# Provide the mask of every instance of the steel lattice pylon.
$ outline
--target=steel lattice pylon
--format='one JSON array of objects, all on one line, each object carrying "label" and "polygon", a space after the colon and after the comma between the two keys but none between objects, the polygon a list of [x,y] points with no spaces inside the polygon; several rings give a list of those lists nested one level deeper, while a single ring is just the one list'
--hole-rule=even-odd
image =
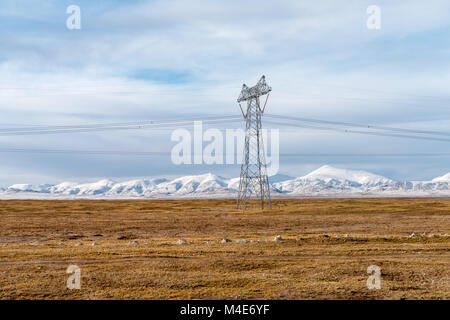
[{"label": "steel lattice pylon", "polygon": [[[242,114],[246,122],[245,140],[243,158],[241,168],[239,189],[237,201],[237,209],[243,204],[244,211],[247,206],[247,202],[253,194],[260,200],[261,205],[261,209],[264,209],[266,201],[269,207],[272,208],[265,158],[263,139],[261,132],[261,116],[263,115],[271,87],[268,86],[265,81],[265,76],[262,76],[256,85],[250,88],[244,84],[240,95],[238,99]],[[260,96],[267,95],[264,107],[260,109]],[[241,105],[241,101],[247,101],[247,111],[244,115]]]}]

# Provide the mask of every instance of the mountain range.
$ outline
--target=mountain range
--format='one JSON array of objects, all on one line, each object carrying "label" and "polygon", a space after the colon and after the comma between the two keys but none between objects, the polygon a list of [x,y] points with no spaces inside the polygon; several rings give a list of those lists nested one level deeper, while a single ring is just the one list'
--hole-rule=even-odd
[{"label": "mountain range", "polygon": [[[15,184],[5,188],[0,188],[0,199],[50,198],[71,199],[93,199],[148,198],[152,199],[165,198],[220,198],[235,197],[239,186],[239,178],[228,179],[209,173],[201,175],[179,177],[174,179],[158,178],[142,179],[120,182],[105,179],[92,183],[85,183],[65,182],[58,184],[31,185],[27,184]],[[435,178],[429,181],[398,181],[364,171],[341,169],[326,165],[304,176],[296,178],[280,174],[269,178],[272,197],[321,197],[330,196],[341,197],[378,196],[382,197],[401,196],[433,196],[446,197],[450,196],[450,173]]]}]

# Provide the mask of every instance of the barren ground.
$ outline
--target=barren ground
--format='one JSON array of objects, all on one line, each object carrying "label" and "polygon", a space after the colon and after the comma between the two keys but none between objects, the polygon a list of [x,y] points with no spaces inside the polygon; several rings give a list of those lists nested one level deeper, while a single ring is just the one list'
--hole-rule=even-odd
[{"label": "barren ground", "polygon": [[[235,211],[233,200],[42,201],[36,200],[0,201],[0,299],[320,299],[450,299],[450,199],[290,199],[274,201],[274,208],[270,211]],[[73,263],[81,268],[81,290],[66,289],[67,267]],[[381,290],[369,290],[366,285],[367,269],[371,264],[381,267]],[[190,244],[177,245],[179,238],[185,238]],[[284,241],[276,242],[272,241],[276,235],[281,235]],[[228,238],[234,242],[221,243],[222,238]],[[416,238],[408,237],[413,232],[420,236]],[[240,239],[247,239],[245,243],[236,242]]]}]

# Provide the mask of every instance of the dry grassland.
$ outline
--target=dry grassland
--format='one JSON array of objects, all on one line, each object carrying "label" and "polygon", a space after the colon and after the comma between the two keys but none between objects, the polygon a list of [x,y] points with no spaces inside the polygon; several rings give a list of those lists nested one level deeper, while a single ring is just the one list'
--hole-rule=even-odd
[{"label": "dry grassland", "polygon": [[[316,299],[450,299],[450,199],[290,199],[274,201],[274,208],[270,211],[236,211],[232,200],[37,201],[0,201],[0,299]],[[81,268],[82,290],[66,289],[67,267],[74,264]],[[367,269],[371,264],[381,267],[381,290],[369,290],[366,285]],[[285,241],[277,242],[272,241],[276,235],[281,235]],[[178,245],[179,238],[185,238],[190,244]],[[220,243],[223,238],[234,240],[228,243]],[[419,237],[408,237],[415,232]]]}]

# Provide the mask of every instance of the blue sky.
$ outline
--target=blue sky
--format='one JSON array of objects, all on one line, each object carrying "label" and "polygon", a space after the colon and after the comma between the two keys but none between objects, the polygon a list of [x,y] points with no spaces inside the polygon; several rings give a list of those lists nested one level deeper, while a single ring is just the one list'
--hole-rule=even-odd
[{"label": "blue sky", "polygon": [[[240,114],[236,100],[243,82],[253,85],[263,73],[273,89],[266,112],[321,119],[450,132],[450,3],[445,0],[419,1],[338,1],[332,0],[304,1],[186,1],[18,1],[2,0],[0,7],[0,127],[39,125],[64,125],[197,117]],[[239,175],[239,166],[174,166],[168,156],[145,157],[63,154],[0,153],[0,187],[15,183],[54,183],[66,180],[91,181],[105,177],[121,180],[137,177],[196,174],[211,172],[230,177]],[[308,130],[281,129],[281,152],[317,154],[362,153],[444,153],[449,151],[449,143],[356,135]],[[0,137],[0,148],[158,151],[169,152],[175,143],[170,141],[171,130],[138,130],[123,132],[103,132],[36,136]],[[450,172],[449,157],[348,157],[317,156],[313,157],[281,157],[280,173],[300,176],[324,164],[370,171],[397,179],[429,179]],[[66,8],[72,3],[81,7],[81,30],[66,29]],[[366,8],[374,4],[381,8],[381,30],[368,30]]]}]

